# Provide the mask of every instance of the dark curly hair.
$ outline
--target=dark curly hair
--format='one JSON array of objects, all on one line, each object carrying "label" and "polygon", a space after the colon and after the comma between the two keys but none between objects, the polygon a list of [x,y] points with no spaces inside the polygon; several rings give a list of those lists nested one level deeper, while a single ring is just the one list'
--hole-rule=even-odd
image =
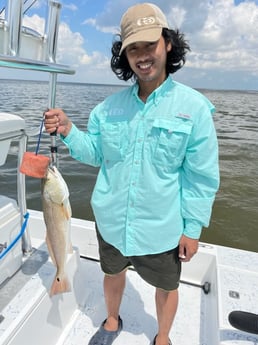
[{"label": "dark curly hair", "polygon": [[[184,35],[177,30],[168,29],[164,28],[162,31],[162,35],[167,43],[171,42],[172,46],[172,50],[167,53],[167,57],[166,70],[167,75],[174,73],[182,67],[185,63],[185,56],[188,50],[190,52],[190,47],[184,37]],[[119,53],[122,45],[121,36],[117,34],[117,40],[114,41],[111,50],[112,54],[111,63],[111,68],[118,78],[122,80],[126,81],[132,78],[137,79],[129,64],[124,50],[120,56]]]}]

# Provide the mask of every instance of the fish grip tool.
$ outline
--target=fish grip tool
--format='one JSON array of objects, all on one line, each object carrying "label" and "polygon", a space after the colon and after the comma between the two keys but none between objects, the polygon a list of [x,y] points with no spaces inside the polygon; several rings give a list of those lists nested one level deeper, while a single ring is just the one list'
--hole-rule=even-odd
[{"label": "fish grip tool", "polygon": [[57,130],[53,131],[55,132],[50,133],[51,141],[51,145],[50,149],[51,155],[51,161],[50,165],[53,166],[57,166],[57,147],[56,142]]},{"label": "fish grip tool", "polygon": [[20,172],[28,176],[29,176],[37,178],[43,178],[46,176],[48,167],[49,167],[50,162],[50,158],[44,155],[42,155],[38,154],[43,127],[44,120],[45,116],[43,114],[43,118],[41,122],[39,134],[37,142],[37,145],[35,153],[33,152],[24,152],[22,160],[20,167]]}]

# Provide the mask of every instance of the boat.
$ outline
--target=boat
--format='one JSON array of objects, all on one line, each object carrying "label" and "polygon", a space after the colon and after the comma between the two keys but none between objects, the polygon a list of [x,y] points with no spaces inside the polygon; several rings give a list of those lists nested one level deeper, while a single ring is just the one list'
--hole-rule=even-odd
[{"label": "boat", "polygon": [[[36,344],[41,345],[86,345],[105,317],[105,306],[102,285],[103,274],[100,268],[94,222],[80,219],[72,218],[71,225],[73,252],[68,255],[66,267],[72,286],[71,292],[50,296],[49,290],[55,274],[55,267],[50,259],[45,241],[45,227],[42,211],[26,208],[26,176],[20,172],[22,158],[27,146],[26,118],[10,113],[7,108],[0,116],[0,166],[5,166],[11,143],[17,142],[17,199],[0,193],[0,345]],[[228,319],[229,314],[235,310],[257,313],[258,307],[258,254],[255,252],[200,242],[198,252],[189,263],[183,263],[181,280],[179,290],[180,297],[178,310],[170,336],[175,345],[243,345],[258,344],[258,335],[233,328]],[[61,6],[60,2],[50,0],[45,32],[43,36],[22,26],[24,7],[23,0],[8,0],[8,18],[0,21],[0,67],[31,70],[36,74],[42,71],[49,74],[49,107],[54,107],[57,75],[75,73],[69,66],[57,64],[55,57]],[[154,288],[145,283],[132,268],[128,271],[126,287],[121,308],[124,327],[119,337],[114,341],[113,345],[142,345],[150,343],[157,332],[154,299]],[[56,163],[59,157],[54,148],[51,153],[52,162]],[[50,136],[51,146],[55,148],[56,136]]]}]

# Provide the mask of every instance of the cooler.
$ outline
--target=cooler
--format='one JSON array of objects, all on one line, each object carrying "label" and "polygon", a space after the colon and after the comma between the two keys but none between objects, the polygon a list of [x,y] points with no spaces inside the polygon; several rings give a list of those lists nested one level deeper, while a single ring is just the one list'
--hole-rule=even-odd
[{"label": "cooler", "polygon": [[[21,228],[21,215],[17,205],[16,201],[10,198],[0,195],[0,254],[4,252],[6,247],[10,245],[20,232]],[[0,259],[0,284],[10,277],[20,268],[22,261],[22,256],[21,239],[15,245],[7,254]]]}]

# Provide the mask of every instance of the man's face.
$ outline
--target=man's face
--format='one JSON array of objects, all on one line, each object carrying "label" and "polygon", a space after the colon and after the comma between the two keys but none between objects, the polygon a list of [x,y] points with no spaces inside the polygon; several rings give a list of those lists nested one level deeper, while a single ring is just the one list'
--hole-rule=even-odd
[{"label": "man's face", "polygon": [[125,52],[130,66],[133,71],[137,76],[139,81],[145,82],[156,81],[162,83],[166,78],[166,66],[167,52],[171,50],[172,48],[171,44],[166,44],[162,35],[159,40],[155,42],[137,42],[130,45],[126,47]]}]

